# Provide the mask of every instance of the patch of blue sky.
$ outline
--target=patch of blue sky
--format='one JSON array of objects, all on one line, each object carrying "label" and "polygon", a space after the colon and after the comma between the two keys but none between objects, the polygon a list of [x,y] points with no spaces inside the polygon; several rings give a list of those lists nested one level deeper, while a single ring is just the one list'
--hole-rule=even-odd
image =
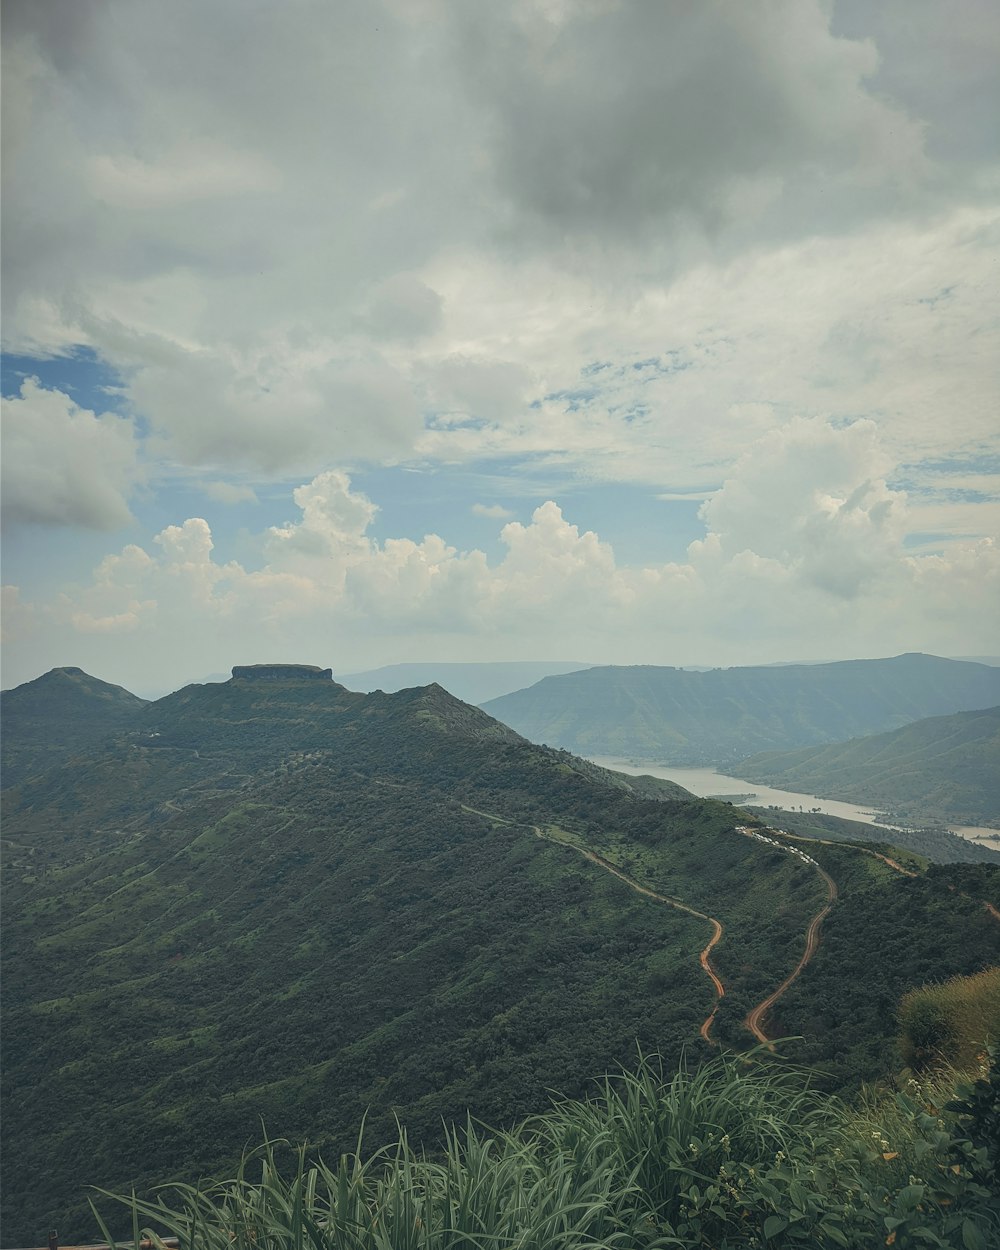
[{"label": "patch of blue sky", "polygon": [[688,544],[705,536],[705,524],[697,517],[703,499],[662,499],[656,489],[639,487],[630,483],[574,483],[568,484],[559,501],[566,519],[582,531],[591,530],[612,547],[619,567],[643,567],[686,561]]},{"label": "patch of blue sky", "polygon": [[3,584],[19,587],[23,601],[30,601],[37,597],[50,598],[54,584],[63,589],[71,585],[89,585],[93,569],[110,553],[116,553],[129,543],[147,546],[145,530],[138,521],[121,530],[111,533],[68,526],[26,525],[8,529],[3,540]]},{"label": "patch of blue sky", "polygon": [[611,414],[629,424],[648,416],[652,410],[650,406],[642,403],[637,403],[626,406],[608,408]]},{"label": "patch of blue sky", "polygon": [[963,473],[986,474],[1000,474],[1000,454],[992,451],[973,455],[965,454],[938,460],[927,460],[900,465],[900,472],[909,472],[915,475],[924,474],[948,474]]},{"label": "patch of blue sky", "polygon": [[[886,482],[891,490],[905,491],[911,499],[926,502],[968,504],[984,504],[995,503],[1000,497],[1000,480],[995,490],[985,489],[978,487],[953,485],[949,484],[948,475],[941,475],[941,480],[901,475],[896,475]],[[977,478],[990,475],[978,473]]]},{"label": "patch of blue sky", "polygon": [[996,492],[990,492],[970,488],[944,487],[925,492],[937,502],[963,504],[989,504],[996,503],[1000,497],[1000,489]]},{"label": "patch of blue sky", "polygon": [[[864,412],[832,413],[824,418],[832,428],[839,430],[848,428],[860,420],[875,419],[880,415],[877,411]],[[765,399],[759,402],[768,404],[777,412],[781,413],[783,417],[788,417],[790,410],[789,406],[774,400]],[[825,381],[822,385],[829,385]]]},{"label": "patch of blue sky", "polygon": [[615,381],[649,382],[692,368],[692,362],[678,349],[672,349],[659,355],[624,363],[605,361],[592,362],[582,367],[580,373],[583,380],[593,379],[601,385],[581,386],[553,391],[531,402],[529,407],[537,410],[545,403],[562,403],[568,412],[577,412],[598,401],[605,392],[602,386],[610,385],[613,391]]},{"label": "patch of blue sky", "polygon": [[[593,401],[601,392],[596,388],[577,388],[556,391],[547,393],[541,402],[561,403],[565,404],[566,410],[571,412],[578,411]],[[540,403],[536,401],[532,406],[539,407]]]},{"label": "patch of blue sky", "polygon": [[688,355],[680,349],[670,349],[658,355],[636,360],[620,366],[617,371],[620,377],[638,373],[646,375],[642,380],[650,380],[686,370],[692,367],[692,363]]},{"label": "patch of blue sky", "polygon": [[488,419],[461,412],[448,411],[424,412],[424,423],[427,428],[435,430],[453,430],[457,429],[478,430],[489,428],[493,423]]},{"label": "patch of blue sky", "polygon": [[[512,519],[528,526],[535,508],[552,499],[561,507],[565,519],[582,531],[593,530],[614,548],[617,561],[623,567],[685,560],[688,543],[704,536],[704,524],[696,517],[702,499],[662,500],[654,490],[623,483],[582,483],[574,473],[551,465],[513,459],[491,463],[489,474],[453,466],[413,468],[373,468],[352,473],[352,488],[363,491],[380,507],[368,533],[380,542],[402,536],[418,541],[433,532],[460,550],[481,549],[493,563],[507,551],[499,536],[504,525]],[[503,509],[507,515],[486,515],[472,510],[478,505],[482,509]]]},{"label": "patch of blue sky", "polygon": [[972,534],[956,534],[951,532],[929,531],[913,531],[904,536],[902,545],[905,550],[919,550],[928,554],[939,554],[945,551],[947,547],[958,539],[976,537]]},{"label": "patch of blue sky", "polygon": [[69,354],[45,358],[4,353],[0,357],[0,387],[5,398],[18,395],[25,379],[35,377],[44,389],[60,391],[68,395],[79,407],[99,413],[108,411],[119,412],[123,409],[124,392],[119,374],[105,363],[92,348],[80,345]]},{"label": "patch of blue sky", "polygon": [[[493,560],[506,550],[498,535],[509,519],[528,523],[534,508],[563,489],[561,473],[536,474],[520,460],[493,460],[489,474],[454,465],[389,467],[373,466],[351,472],[352,489],[363,492],[380,508],[367,533],[380,542],[393,538],[409,538],[418,542],[427,534],[434,533],[459,550],[481,549]],[[472,510],[476,507],[504,510],[505,515],[485,516]]]}]

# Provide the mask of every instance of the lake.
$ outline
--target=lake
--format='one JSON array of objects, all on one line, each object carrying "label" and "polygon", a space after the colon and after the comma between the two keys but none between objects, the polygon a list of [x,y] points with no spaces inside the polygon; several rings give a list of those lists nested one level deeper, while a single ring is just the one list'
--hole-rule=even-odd
[{"label": "lake", "polygon": [[[818,810],[823,813],[869,824],[877,824],[874,818],[878,813],[869,806],[864,808],[848,802],[820,798],[813,795],[790,792],[720,773],[710,768],[681,768],[606,757],[590,757],[595,764],[631,775],[650,775],[675,782],[699,797],[718,796],[729,798],[751,794],[756,797],[743,801],[754,806],[774,805],[786,809]],[[984,841],[995,848],[998,830],[983,827],[947,825],[953,832],[972,841]],[[881,824],[885,829],[895,826]]]}]

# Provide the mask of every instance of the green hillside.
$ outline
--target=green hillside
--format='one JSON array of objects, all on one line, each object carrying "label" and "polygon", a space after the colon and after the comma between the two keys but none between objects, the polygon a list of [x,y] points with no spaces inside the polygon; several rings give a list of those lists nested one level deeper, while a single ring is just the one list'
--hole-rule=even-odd
[{"label": "green hillside", "polygon": [[723,768],[759,751],[795,748],[891,730],[925,717],[988,707],[1000,701],[1000,668],[911,653],[890,659],[848,661],[830,664],[721,669],[697,672],[653,666],[605,667],[546,678],[530,688],[484,703],[485,710],[533,741],[560,746],[580,754],[628,757],[682,766],[708,764]]},{"label": "green hillside", "polygon": [[[636,1043],[674,1062],[683,1050],[708,1053],[700,1033],[712,1013],[712,1042],[752,1045],[742,1018],[797,965],[807,927],[827,897],[817,869],[799,857],[736,832],[733,808],[596,768],[559,751],[538,747],[437,687],[362,696],[327,680],[243,680],[185,689],[140,710],[136,721],[89,752],[4,792],[4,1229],[8,1244],[36,1244],[50,1226],[66,1241],[96,1237],[85,1203],[88,1184],[123,1190],[232,1170],[244,1143],[267,1132],[312,1141],[330,1158],[353,1147],[365,1112],[365,1150],[394,1139],[398,1114],[415,1144],[440,1144],[443,1122],[471,1113],[502,1125],[546,1106],[549,1089],[579,1096],[592,1075],[634,1062]],[[846,848],[826,849],[858,902],[847,949],[871,942],[873,929],[887,913],[907,916],[906,951],[888,967],[879,993],[889,998],[934,977],[969,974],[1000,960],[1000,927],[967,893],[912,888],[887,866]],[[832,1046],[814,1029],[807,1040],[837,1087],[879,1075],[896,1063],[892,1016],[873,1007],[865,1013],[866,1046],[842,1032]],[[721,1002],[699,961],[715,920],[724,932],[711,957],[726,989]],[[834,965],[823,986],[830,1011],[846,993]]]},{"label": "green hillside", "polygon": [[821,747],[755,755],[741,763],[741,775],[752,781],[825,797],[867,804],[926,823],[941,821],[963,824],[1000,826],[1000,706],[922,720],[893,732]]}]

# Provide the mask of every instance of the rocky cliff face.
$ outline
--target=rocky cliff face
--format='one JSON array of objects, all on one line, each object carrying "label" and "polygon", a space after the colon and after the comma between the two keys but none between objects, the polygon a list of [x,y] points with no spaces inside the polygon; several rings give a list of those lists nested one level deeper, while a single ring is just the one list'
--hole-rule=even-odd
[{"label": "rocky cliff face", "polygon": [[264,680],[268,681],[314,679],[319,680],[332,680],[332,669],[328,668],[324,669],[311,665],[285,664],[256,664],[258,665],[234,666],[232,672],[232,679]]}]

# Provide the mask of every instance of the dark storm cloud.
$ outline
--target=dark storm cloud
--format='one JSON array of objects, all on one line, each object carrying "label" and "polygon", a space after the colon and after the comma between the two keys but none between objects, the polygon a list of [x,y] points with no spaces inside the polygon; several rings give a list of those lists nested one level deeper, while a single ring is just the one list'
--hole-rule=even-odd
[{"label": "dark storm cloud", "polygon": [[566,6],[563,21],[519,20],[517,8],[454,8],[470,96],[487,112],[497,183],[514,208],[559,231],[578,231],[620,238],[679,216],[712,228],[743,217],[759,195],[780,200],[789,181],[797,193],[817,187],[842,202],[859,181],[877,184],[911,176],[920,162],[920,129],[903,111],[868,93],[864,80],[877,69],[878,56],[872,43],[831,36],[824,8],[806,0],[760,5],[641,2],[628,4]]}]

